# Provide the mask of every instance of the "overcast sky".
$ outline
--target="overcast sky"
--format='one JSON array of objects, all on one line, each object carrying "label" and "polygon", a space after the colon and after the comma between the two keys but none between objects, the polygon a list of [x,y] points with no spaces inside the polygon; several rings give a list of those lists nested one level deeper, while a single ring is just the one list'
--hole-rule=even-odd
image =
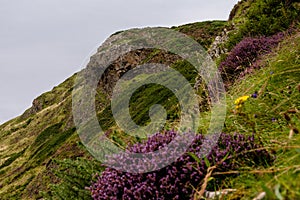
[{"label": "overcast sky", "polygon": [[112,0],[106,1],[100,0],[0,0],[0,89],[1,93],[0,104],[0,124],[21,114],[31,106],[32,100],[44,92],[48,91],[82,68],[82,64],[90,55],[93,50],[97,47],[111,34],[117,31],[136,27],[159,26],[171,26],[200,21],[217,19],[224,20],[228,18],[231,9],[238,0]]}]

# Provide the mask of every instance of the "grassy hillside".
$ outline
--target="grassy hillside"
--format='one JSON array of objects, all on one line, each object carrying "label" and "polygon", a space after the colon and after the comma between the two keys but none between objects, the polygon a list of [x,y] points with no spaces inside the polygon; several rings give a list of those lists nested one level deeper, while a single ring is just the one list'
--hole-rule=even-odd
[{"label": "grassy hillside", "polygon": [[[229,134],[240,133],[246,135],[255,134],[262,148],[276,156],[274,163],[267,166],[245,165],[241,162],[241,167],[237,170],[212,172],[208,188],[217,190],[227,188],[235,189],[236,191],[226,196],[227,199],[252,199],[262,192],[266,192],[266,199],[300,199],[300,186],[299,182],[300,162],[300,101],[300,40],[299,25],[296,19],[299,15],[299,2],[284,5],[290,1],[271,1],[253,0],[240,2],[232,11],[230,21],[215,21],[194,23],[172,28],[190,36],[206,48],[210,49],[215,37],[220,35],[224,28],[231,30],[228,41],[220,45],[230,50],[246,37],[269,36],[292,27],[293,31],[288,32],[280,43],[268,51],[260,54],[244,66],[240,66],[234,73],[238,72],[228,88],[227,95],[227,104],[228,108],[224,131]],[[95,173],[99,173],[105,168],[89,154],[81,143],[75,129],[72,114],[72,92],[76,73],[74,75],[48,92],[36,98],[33,102],[33,106],[22,115],[5,123],[0,126],[0,199],[91,199],[90,192],[84,188],[90,186],[92,181],[96,181]],[[161,104],[168,109],[168,122],[165,129],[172,129],[180,118],[178,102],[170,90],[156,85],[148,85],[134,94],[131,100],[131,114],[134,121],[140,125],[146,125],[149,121],[148,111],[152,104]],[[103,88],[99,88],[96,98],[98,120],[102,127],[109,133],[111,140],[125,147],[128,142],[140,142],[139,138],[127,137],[116,125],[112,116],[109,100],[109,96]],[[187,78],[193,86],[196,82],[197,76],[193,67],[188,63],[157,50],[145,50],[138,63],[162,61],[169,64]],[[203,98],[200,104],[202,118],[199,132],[203,133],[208,126],[209,118],[209,109],[205,100],[206,92],[205,87],[199,88],[198,95]],[[236,99],[246,95],[252,96],[237,107],[234,103]],[[217,62],[226,61],[231,52],[227,52],[215,61]],[[263,27],[267,24],[275,24],[270,31],[254,27]],[[221,183],[216,184],[212,177],[224,175]],[[248,73],[242,73],[247,69],[254,65],[258,65]],[[269,9],[269,5],[275,2],[274,6]]]},{"label": "grassy hillside", "polygon": [[[298,33],[288,38],[276,49],[270,54],[263,58],[263,68],[255,72],[233,86],[228,93],[228,104],[230,113],[227,117],[224,131],[228,132],[253,133],[259,136],[260,140],[264,145],[264,148],[276,154],[275,164],[264,169],[256,168],[247,168],[227,173],[238,174],[237,178],[227,180],[223,183],[225,187],[238,189],[236,193],[229,197],[234,198],[242,198],[246,199],[253,198],[261,192],[267,192],[267,199],[300,199],[299,171],[300,157],[299,151],[300,149],[300,139],[299,135],[300,125],[300,56],[300,34]],[[257,94],[257,98],[251,98],[247,100],[240,111],[236,112],[234,100],[241,96]]]}]

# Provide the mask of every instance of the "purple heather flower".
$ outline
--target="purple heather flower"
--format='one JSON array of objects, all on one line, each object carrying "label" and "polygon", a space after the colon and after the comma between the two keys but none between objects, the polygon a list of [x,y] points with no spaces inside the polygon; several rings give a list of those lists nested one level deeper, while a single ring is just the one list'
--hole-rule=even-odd
[{"label": "purple heather flower", "polygon": [[[272,48],[277,46],[279,42],[283,39],[284,35],[283,33],[279,33],[269,37],[259,37],[253,38],[249,37],[245,38],[233,48],[226,59],[219,65],[219,69],[223,78],[227,81],[233,81],[237,78],[242,76],[250,72],[259,65],[259,57],[270,52]],[[230,76],[227,75],[230,74]]]},{"label": "purple heather flower", "polygon": [[[88,188],[91,192],[93,199],[101,200],[108,199],[155,199],[159,200],[172,199],[193,199],[194,192],[190,186],[197,187],[199,183],[205,176],[207,169],[207,165],[202,158],[198,158],[202,161],[198,163],[193,157],[188,154],[183,154],[177,161],[166,167],[156,171],[142,174],[135,174],[120,172],[108,166],[98,178],[99,179]],[[254,140],[254,135],[247,137],[237,133],[233,135],[222,133],[219,138],[218,143],[211,151],[207,157],[207,159],[211,166],[218,165],[217,171],[233,170],[238,168],[240,163],[247,163],[252,164],[254,159],[256,164],[262,164],[266,161],[271,162],[274,160],[266,150],[248,152],[251,149],[256,149],[260,147]],[[136,152],[145,153],[156,150],[160,147],[170,142],[176,136],[176,132],[171,132],[159,133],[152,136],[146,142],[127,147]],[[188,151],[189,152],[198,155],[204,136],[199,134],[195,138]],[[133,157],[129,162],[128,158],[121,155],[115,155],[124,165],[136,162]],[[157,160],[149,160],[149,164],[156,164]],[[243,155],[238,158],[231,158],[231,156],[241,154]],[[243,159],[243,162],[238,162],[237,159]],[[223,177],[215,177],[217,181]],[[228,156],[226,160],[223,160],[225,156]],[[223,163],[217,163],[221,161]]]},{"label": "purple heather flower", "polygon": [[252,94],[251,97],[253,98],[257,98],[258,94],[256,92]]}]

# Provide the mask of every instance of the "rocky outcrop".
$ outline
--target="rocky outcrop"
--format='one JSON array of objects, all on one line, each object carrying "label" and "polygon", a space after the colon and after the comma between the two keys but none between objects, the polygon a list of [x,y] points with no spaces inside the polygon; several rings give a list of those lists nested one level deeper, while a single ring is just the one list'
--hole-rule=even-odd
[{"label": "rocky outcrop", "polygon": [[42,102],[41,103],[38,99],[34,99],[33,103],[32,104],[32,110],[35,114],[36,113],[42,110],[43,107]]},{"label": "rocky outcrop", "polygon": [[25,119],[31,116],[32,115],[37,113],[43,109],[43,103],[36,98],[36,99],[33,100],[32,105],[31,107],[24,112],[21,116],[22,119]]},{"label": "rocky outcrop", "polygon": [[[140,50],[133,51],[121,56],[112,64],[105,70],[98,84],[99,87],[103,89],[105,93],[111,96],[115,85],[118,81],[125,73],[134,68],[140,65],[147,63],[156,63],[163,64],[169,66],[173,64],[177,61],[181,59],[180,56],[166,52],[161,50],[149,49],[138,49]],[[96,56],[92,59],[99,59]],[[93,63],[98,63],[94,60]],[[150,71],[153,72],[153,69]]]},{"label": "rocky outcrop", "polygon": [[212,59],[216,59],[220,57],[223,54],[227,53],[229,51],[225,48],[224,44],[228,41],[228,35],[229,31],[225,28],[222,32],[221,35],[217,36],[214,41],[211,45],[211,46],[208,51],[208,53],[211,57]]}]

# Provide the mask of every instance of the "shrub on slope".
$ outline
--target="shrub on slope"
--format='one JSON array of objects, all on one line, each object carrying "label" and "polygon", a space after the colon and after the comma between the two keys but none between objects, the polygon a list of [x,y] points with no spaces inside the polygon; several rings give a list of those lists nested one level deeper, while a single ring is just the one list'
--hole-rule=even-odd
[{"label": "shrub on slope", "polygon": [[[222,133],[217,144],[205,159],[198,159],[197,154],[201,148],[201,146],[204,136],[198,134],[188,150],[189,153],[186,153],[179,158],[171,165],[157,171],[142,174],[136,174],[121,172],[109,167],[99,176],[97,181],[90,186],[90,190],[93,198],[98,200],[105,199],[153,199],[157,200],[168,199],[192,199],[195,192],[193,188],[197,188],[202,183],[207,171],[210,166],[217,166],[216,171],[224,171],[239,168],[240,165],[261,165],[272,162],[273,158],[266,150],[254,150],[260,147],[254,140],[254,135],[247,137],[240,134],[231,135]],[[138,153],[142,153],[156,150],[160,147],[170,142],[176,136],[176,132],[169,131],[163,134],[161,133],[156,134],[143,143],[132,146],[128,150]],[[128,159],[122,163],[131,163]]]},{"label": "shrub on slope", "polygon": [[248,37],[244,39],[233,48],[226,59],[220,64],[219,69],[220,72],[224,81],[227,86],[234,81],[234,80],[245,72],[245,68],[249,71],[254,68],[257,67],[256,63],[259,57],[270,52],[284,37],[284,33],[281,32],[272,36],[268,37],[263,36],[254,38]]}]

